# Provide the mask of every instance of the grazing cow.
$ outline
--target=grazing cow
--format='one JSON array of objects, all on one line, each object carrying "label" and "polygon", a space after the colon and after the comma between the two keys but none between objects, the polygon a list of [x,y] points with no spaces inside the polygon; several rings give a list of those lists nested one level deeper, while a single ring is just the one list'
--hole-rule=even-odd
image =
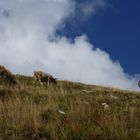
[{"label": "grazing cow", "polygon": [[140,88],[140,82],[139,80],[138,85]]},{"label": "grazing cow", "polygon": [[4,67],[5,66],[0,65],[0,77],[5,80],[6,83],[8,83],[8,85],[13,85],[11,86],[15,85],[18,85],[16,81],[15,77],[9,70]]},{"label": "grazing cow", "polygon": [[48,86],[51,82],[52,83],[56,84],[56,78],[55,78],[51,75],[47,73],[40,71],[34,71],[33,73],[35,80],[39,81],[42,86],[44,84],[42,83],[47,83]]}]

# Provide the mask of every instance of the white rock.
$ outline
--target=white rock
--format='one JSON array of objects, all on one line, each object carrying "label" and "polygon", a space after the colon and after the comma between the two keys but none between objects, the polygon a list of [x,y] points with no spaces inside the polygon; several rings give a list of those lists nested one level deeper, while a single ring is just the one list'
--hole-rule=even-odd
[{"label": "white rock", "polygon": [[84,101],[83,103],[88,105],[89,103],[90,102]]},{"label": "white rock", "polygon": [[118,97],[113,95],[108,96],[112,99],[118,99]]},{"label": "white rock", "polygon": [[58,110],[59,113],[65,115],[66,113],[64,111],[60,110]]},{"label": "white rock", "polygon": [[105,110],[109,109],[109,105],[106,103],[102,103],[102,105]]}]

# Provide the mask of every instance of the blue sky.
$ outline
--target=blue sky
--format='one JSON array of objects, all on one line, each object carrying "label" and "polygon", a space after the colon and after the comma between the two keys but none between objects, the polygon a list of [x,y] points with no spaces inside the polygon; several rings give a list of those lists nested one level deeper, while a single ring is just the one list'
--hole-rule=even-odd
[{"label": "blue sky", "polygon": [[[96,14],[97,15],[92,15],[84,20],[81,20],[80,16],[75,18],[73,17],[67,20],[65,27],[63,30],[59,31],[59,34],[65,35],[69,38],[75,38],[75,37],[84,33],[87,35],[91,43],[93,43],[95,46],[100,48],[108,52],[113,60],[118,60],[124,69],[124,71],[130,74],[135,74],[140,72],[140,67],[139,63],[140,57],[140,10],[139,5],[140,7],[140,1],[138,0],[133,0],[135,1],[129,0],[108,0],[105,7],[99,10]],[[78,1],[82,3],[82,0]],[[91,0],[89,0],[90,3]]]}]

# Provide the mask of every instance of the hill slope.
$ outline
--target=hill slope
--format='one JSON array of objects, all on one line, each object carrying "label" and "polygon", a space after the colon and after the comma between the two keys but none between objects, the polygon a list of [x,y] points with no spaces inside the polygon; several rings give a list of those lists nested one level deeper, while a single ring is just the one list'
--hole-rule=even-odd
[{"label": "hill slope", "polygon": [[79,83],[75,83],[67,81],[58,81],[57,85],[44,86],[40,86],[38,83],[34,83],[32,77],[20,76],[16,77],[20,85],[21,89],[9,88],[4,85],[0,85],[0,140],[67,140],[140,140],[140,96],[139,92],[126,91],[102,87],[91,85],[86,85]]}]

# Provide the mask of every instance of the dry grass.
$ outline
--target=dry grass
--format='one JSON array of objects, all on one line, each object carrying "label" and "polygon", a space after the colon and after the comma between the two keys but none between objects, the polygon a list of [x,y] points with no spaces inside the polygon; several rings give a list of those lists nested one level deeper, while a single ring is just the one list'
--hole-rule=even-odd
[{"label": "dry grass", "polygon": [[[78,83],[74,83],[66,81],[59,81],[57,85],[52,85],[48,87],[38,85],[38,83],[33,84],[33,80],[32,77],[18,76],[17,78],[21,86],[21,90],[9,88],[8,90],[5,86],[0,85],[0,140],[140,140],[140,94],[135,92],[118,90],[117,89],[105,88],[96,86],[86,85]],[[108,106],[108,108],[104,108],[101,103],[106,103]]]}]

